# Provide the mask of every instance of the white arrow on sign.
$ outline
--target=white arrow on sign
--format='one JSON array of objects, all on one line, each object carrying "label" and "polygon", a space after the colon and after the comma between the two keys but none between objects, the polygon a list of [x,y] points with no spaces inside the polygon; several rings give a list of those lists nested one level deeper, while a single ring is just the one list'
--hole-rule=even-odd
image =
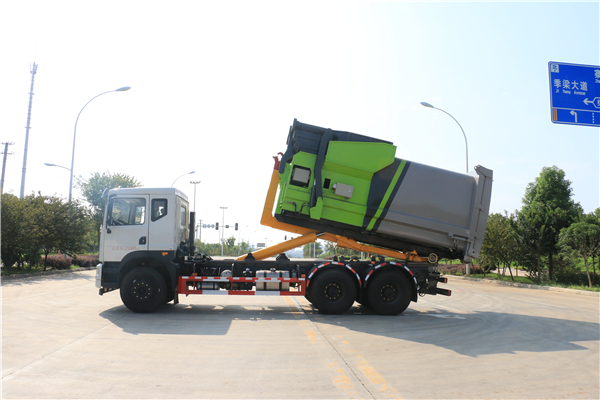
[{"label": "white arrow on sign", "polygon": [[573,110],[569,112],[571,113],[570,114],[574,116],[575,118],[575,123],[579,122],[577,120],[577,113]]},{"label": "white arrow on sign", "polygon": [[600,97],[597,97],[592,100],[591,101],[587,99],[587,98],[582,101],[587,105],[592,104],[597,108],[600,108]]}]

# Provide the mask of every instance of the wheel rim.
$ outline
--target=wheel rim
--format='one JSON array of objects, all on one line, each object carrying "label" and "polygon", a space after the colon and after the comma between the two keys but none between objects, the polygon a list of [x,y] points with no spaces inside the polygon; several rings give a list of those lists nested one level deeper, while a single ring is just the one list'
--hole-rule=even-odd
[{"label": "wheel rim", "polygon": [[339,299],[342,295],[342,289],[340,285],[336,283],[333,282],[326,285],[325,290],[325,296],[330,300],[334,301]]},{"label": "wheel rim", "polygon": [[391,302],[395,300],[397,298],[399,293],[396,286],[391,284],[385,284],[380,291],[382,299],[387,302]]},{"label": "wheel rim", "polygon": [[151,297],[153,293],[153,289],[151,285],[147,281],[143,280],[139,280],[134,282],[132,289],[133,296],[139,300],[146,300]]}]

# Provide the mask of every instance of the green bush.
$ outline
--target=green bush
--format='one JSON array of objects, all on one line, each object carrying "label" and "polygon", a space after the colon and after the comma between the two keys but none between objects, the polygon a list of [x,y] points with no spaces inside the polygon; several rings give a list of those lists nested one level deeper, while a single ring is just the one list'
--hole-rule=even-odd
[{"label": "green bush", "polygon": [[[443,274],[456,275],[466,275],[466,264],[438,264],[438,268],[439,272]],[[470,274],[485,274],[484,269],[479,265],[470,265]]]},{"label": "green bush", "polygon": [[[569,285],[589,286],[589,283],[587,273],[584,271],[558,271],[553,274],[553,282]],[[590,276],[595,286],[600,286],[600,276],[598,273],[594,273],[590,272]]]},{"label": "green bush", "polygon": [[89,268],[94,268],[99,262],[99,257],[96,255],[89,255],[85,256],[78,256],[72,259],[72,264],[80,267]]},{"label": "green bush", "polygon": [[61,270],[70,269],[72,264],[70,259],[65,259],[64,255],[51,255],[47,257],[46,263],[46,267],[49,268],[57,270]]}]

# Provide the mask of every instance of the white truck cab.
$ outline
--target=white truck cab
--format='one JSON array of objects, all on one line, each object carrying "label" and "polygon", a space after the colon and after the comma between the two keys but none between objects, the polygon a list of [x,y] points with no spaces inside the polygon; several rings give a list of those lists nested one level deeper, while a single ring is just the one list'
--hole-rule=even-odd
[{"label": "white truck cab", "polygon": [[113,188],[105,194],[107,200],[100,240],[100,263],[97,267],[96,286],[104,292],[119,288],[120,281],[130,271],[140,266],[147,266],[163,272],[168,291],[173,291],[177,283],[176,274],[177,264],[173,262],[179,256],[178,252],[185,245],[189,231],[189,204],[185,194],[174,188]]}]

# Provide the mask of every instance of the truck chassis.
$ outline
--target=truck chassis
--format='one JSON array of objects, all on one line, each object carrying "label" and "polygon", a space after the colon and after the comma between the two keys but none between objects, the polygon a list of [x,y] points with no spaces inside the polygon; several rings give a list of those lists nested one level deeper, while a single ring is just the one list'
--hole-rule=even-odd
[{"label": "truck chassis", "polygon": [[[304,296],[321,312],[327,314],[338,314],[346,312],[356,301],[363,305],[371,307],[377,314],[395,315],[404,311],[411,301],[417,301],[418,296],[440,294],[449,296],[452,292],[437,287],[437,283],[447,283],[447,279],[440,276],[436,265],[425,262],[387,261],[382,257],[373,257],[369,260],[336,258],[329,260],[294,261],[281,254],[276,260],[258,261],[249,255],[243,260],[213,260],[209,256],[201,255],[183,261],[178,268],[176,285],[168,281],[158,268],[150,266],[139,266],[126,273],[119,285],[123,303],[134,312],[152,312],[165,303],[173,300],[176,305],[179,301],[179,295],[259,295],[282,296]],[[102,287],[100,294],[110,291]]]}]

